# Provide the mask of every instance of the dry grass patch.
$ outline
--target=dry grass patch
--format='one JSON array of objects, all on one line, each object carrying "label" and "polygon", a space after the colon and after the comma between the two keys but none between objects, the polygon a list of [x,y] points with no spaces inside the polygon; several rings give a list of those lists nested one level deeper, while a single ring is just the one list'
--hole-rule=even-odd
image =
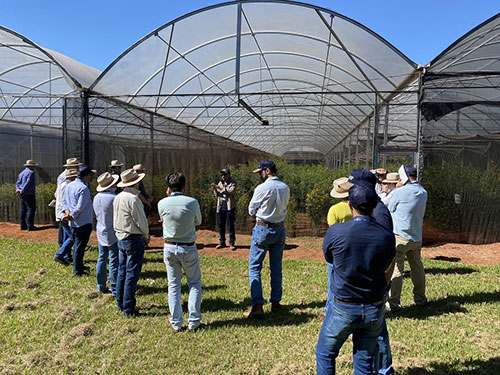
[{"label": "dry grass patch", "polygon": [[28,302],[17,302],[19,303],[13,302],[9,303],[2,306],[1,310],[6,311],[10,311],[26,309],[34,310],[36,308],[40,306],[48,303],[51,299],[50,297],[45,297],[36,301]]}]

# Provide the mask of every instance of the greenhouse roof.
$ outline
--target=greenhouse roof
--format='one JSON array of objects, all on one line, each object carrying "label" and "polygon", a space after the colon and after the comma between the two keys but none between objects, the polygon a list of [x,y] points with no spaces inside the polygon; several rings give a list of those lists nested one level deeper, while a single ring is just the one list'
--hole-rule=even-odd
[{"label": "greenhouse roof", "polygon": [[105,70],[91,87],[93,92],[122,101],[185,124],[191,125],[269,153],[281,155],[291,150],[308,149],[326,155],[373,116],[375,105],[388,101],[415,80],[416,65],[383,38],[362,25],[340,14],[307,4],[277,0],[273,1],[236,1],[215,5],[196,11],[174,20],[155,30],[128,49]]},{"label": "greenhouse roof", "polygon": [[50,112],[56,108],[60,109],[61,105],[60,101],[62,97],[75,94],[77,90],[87,89],[99,75],[100,71],[87,66],[57,52],[42,48],[23,36],[0,25],[0,121],[45,125],[60,125],[62,116],[52,116]]}]

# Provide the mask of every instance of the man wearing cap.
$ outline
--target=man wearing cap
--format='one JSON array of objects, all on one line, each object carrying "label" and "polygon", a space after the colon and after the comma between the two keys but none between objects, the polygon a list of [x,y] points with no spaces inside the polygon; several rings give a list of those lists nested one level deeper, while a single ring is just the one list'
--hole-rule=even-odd
[{"label": "man wearing cap", "polygon": [[[147,193],[142,180],[141,180],[139,184],[139,189],[137,189],[141,192],[138,194],[138,198],[140,199],[144,206],[144,209],[147,217],[149,211],[152,207],[151,204],[154,198]],[[146,169],[145,168],[142,164],[137,164],[133,166],[133,169],[139,174],[145,173]]]},{"label": "man wearing cap", "polygon": [[[35,188],[35,168],[38,164],[33,160],[27,160],[24,166],[26,167],[18,176],[16,183],[16,189],[15,193],[20,197],[20,211],[19,215],[20,227],[21,230],[34,230],[38,229],[34,225],[34,217],[36,209]],[[27,221],[25,220],[27,215]]]},{"label": "man wearing cap", "polygon": [[[79,168],[82,164],[78,162],[78,158],[68,158],[63,166],[65,168],[60,174],[57,178],[56,182],[57,184],[57,188],[59,188],[59,186],[67,181],[67,171],[73,171],[77,173]],[[56,220],[59,224],[58,239],[58,244],[61,249],[64,243],[67,239],[66,231],[62,223],[61,218],[58,217],[56,208]],[[59,206],[62,207],[62,194],[60,197],[61,201],[59,202]],[[57,197],[55,195],[56,203],[56,207],[58,203],[57,201]],[[69,226],[66,221],[66,230]],[[57,190],[55,194],[56,195]]]},{"label": "man wearing cap", "polygon": [[383,168],[379,168],[375,170],[375,175],[377,179],[376,183],[375,188],[376,193],[379,194],[382,190],[382,181],[386,178],[387,172],[387,170]]},{"label": "man wearing cap", "polygon": [[264,300],[262,293],[261,274],[262,265],[267,251],[269,251],[271,282],[271,294],[270,299],[272,312],[276,312],[282,309],[280,302],[282,297],[282,260],[286,234],[284,225],[290,194],[290,188],[276,176],[277,169],[275,163],[271,160],[262,160],[254,173],[259,173],[262,183],[256,187],[248,209],[250,215],[256,217],[256,224],[252,232],[252,239],[249,257],[249,276],[252,304],[252,310],[246,315],[250,318],[262,318],[264,314],[263,308]]},{"label": "man wearing cap", "polygon": [[236,238],[235,233],[235,225],[236,206],[235,195],[237,184],[235,180],[231,176],[229,168],[223,168],[220,172],[220,180],[218,184],[211,183],[212,188],[217,199],[217,212],[219,228],[219,244],[216,246],[217,250],[226,246],[225,236],[226,222],[227,222],[229,233],[229,244],[232,251],[236,250],[235,242]]},{"label": "man wearing cap", "polygon": [[149,231],[148,222],[141,202],[137,196],[139,183],[145,176],[145,174],[138,174],[134,169],[128,169],[121,173],[121,181],[116,185],[124,190],[116,196],[113,203],[113,224],[116,235],[118,239],[119,259],[119,265],[116,286],[116,294],[117,306],[119,310],[123,311],[124,316],[129,317],[140,315],[136,309],[136,301],[135,294],[143,262],[145,248],[145,244],[149,243]]},{"label": "man wearing cap", "polygon": [[387,206],[389,205],[389,202],[394,191],[398,185],[400,179],[399,177],[399,173],[395,172],[391,173],[388,173],[385,180],[382,181],[382,191],[378,194],[382,202]]},{"label": "man wearing cap", "polygon": [[201,224],[202,218],[199,204],[196,199],[184,195],[186,179],[182,173],[172,173],[166,177],[166,183],[168,187],[166,192],[167,196],[158,203],[158,211],[163,224],[164,252],[164,262],[166,266],[168,281],[168,300],[171,316],[170,321],[174,333],[180,332],[182,328],[181,279],[183,270],[186,277],[189,291],[188,304],[188,330],[194,331],[200,328],[202,291],[201,274],[197,248],[195,243],[196,237],[196,226]]},{"label": "man wearing cap", "polygon": [[63,207],[64,197],[66,186],[74,181],[78,175],[78,171],[74,169],[67,169],[65,172],[66,179],[62,183],[58,184],[55,194],[56,203],[55,208],[55,212],[56,218],[59,222],[59,228],[63,230],[64,235],[63,236],[64,240],[57,253],[55,254],[54,259],[56,262],[66,266],[73,263],[72,248],[74,243],[72,230],[68,221],[63,220],[66,215],[66,213]]},{"label": "man wearing cap", "polygon": [[316,349],[317,374],[335,374],[335,361],[340,349],[349,335],[353,334],[353,365],[355,374],[372,374],[378,371],[376,358],[377,340],[382,331],[385,309],[384,298],[394,263],[395,245],[394,236],[374,220],[373,211],[379,202],[377,195],[372,186],[360,184],[352,186],[349,191],[349,202],[353,215],[353,220],[331,226],[325,235],[323,246],[324,255],[327,262],[333,263],[332,284],[333,298],[326,312],[326,317],[321,328]]},{"label": "man wearing cap", "polygon": [[66,186],[63,199],[63,208],[66,214],[62,220],[69,221],[72,229],[74,240],[73,269],[73,276],[89,275],[88,270],[84,266],[84,257],[85,249],[92,231],[93,215],[93,211],[90,190],[88,185],[92,179],[95,170],[90,169],[88,166],[81,166],[78,171],[78,178],[74,181]]},{"label": "man wearing cap", "polygon": [[97,222],[96,230],[97,234],[99,253],[96,266],[96,272],[97,290],[102,293],[107,293],[106,283],[107,281],[107,264],[109,259],[109,279],[111,292],[114,297],[116,294],[116,281],[118,270],[118,251],[117,238],[113,226],[113,204],[115,197],[116,184],[118,180],[118,176],[105,172],[97,178],[98,185],[96,189],[98,193],[94,196],[93,207]]},{"label": "man wearing cap", "polygon": [[[121,180],[121,176],[120,178],[121,173],[121,169],[123,165],[122,163],[121,163],[117,160],[112,160],[110,163],[109,167],[110,167],[112,172],[110,173],[113,175],[118,175],[118,184]],[[118,194],[122,191],[122,188],[121,187],[117,187],[115,193]]]},{"label": "man wearing cap", "polygon": [[427,192],[417,180],[417,171],[415,167],[402,165],[399,170],[402,186],[394,191],[389,203],[389,209],[392,215],[394,226],[394,232],[396,239],[396,267],[392,276],[392,280],[388,303],[389,308],[395,310],[401,307],[400,302],[403,279],[404,263],[405,257],[410,265],[411,277],[414,286],[413,291],[414,301],[416,305],[424,305],[427,301],[425,293],[425,273],[421,258],[422,230],[427,198]]}]

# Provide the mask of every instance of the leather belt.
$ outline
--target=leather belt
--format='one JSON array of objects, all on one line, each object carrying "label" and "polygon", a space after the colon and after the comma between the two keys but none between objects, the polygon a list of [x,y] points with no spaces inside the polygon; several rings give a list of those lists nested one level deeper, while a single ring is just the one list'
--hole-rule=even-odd
[{"label": "leather belt", "polygon": [[283,221],[278,223],[272,223],[268,222],[256,221],[256,225],[263,226],[281,226],[283,225]]},{"label": "leather belt", "polygon": [[378,301],[370,303],[364,303],[348,302],[341,300],[334,296],[334,300],[339,303],[347,305],[359,305],[363,304],[365,305],[370,304],[376,306],[384,302],[383,301],[383,300]]},{"label": "leather belt", "polygon": [[164,241],[164,243],[169,245],[184,246],[191,246],[195,245],[195,242],[186,243],[176,242]]}]

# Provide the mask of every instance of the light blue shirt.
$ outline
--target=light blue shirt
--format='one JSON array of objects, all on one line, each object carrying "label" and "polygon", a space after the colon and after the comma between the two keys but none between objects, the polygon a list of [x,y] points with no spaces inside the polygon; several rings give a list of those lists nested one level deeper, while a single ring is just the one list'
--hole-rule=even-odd
[{"label": "light blue shirt", "polygon": [[416,242],[422,241],[422,229],[427,197],[427,191],[416,181],[410,182],[403,186],[394,190],[391,196],[388,209],[391,213],[394,225],[394,233],[409,240]]},{"label": "light blue shirt", "polygon": [[283,221],[287,213],[287,207],[290,196],[290,188],[277,177],[273,176],[274,177],[268,177],[265,182],[259,185],[255,188],[253,196],[249,204],[248,211],[251,216],[256,216],[259,221],[270,223],[278,223]]},{"label": "light blue shirt", "polygon": [[22,194],[27,195],[35,195],[35,172],[27,167],[18,175],[18,178],[16,184],[16,190],[20,190]]},{"label": "light blue shirt", "polygon": [[79,178],[72,182],[66,185],[63,200],[63,210],[69,210],[73,218],[70,223],[72,227],[80,227],[87,224],[92,224],[93,220],[93,207],[91,197],[90,190],[87,184]]},{"label": "light blue shirt", "polygon": [[196,242],[196,230],[195,226],[200,225],[202,221],[201,211],[198,201],[191,197],[186,196],[179,192],[175,192],[159,201],[158,206],[159,215],[163,221],[163,237],[165,241],[173,242],[186,243]]},{"label": "light blue shirt", "polygon": [[117,238],[113,226],[113,202],[116,196],[115,193],[115,188],[111,188],[97,194],[94,198],[93,207],[97,222],[96,231],[99,244],[103,246],[111,246],[117,242]]}]

